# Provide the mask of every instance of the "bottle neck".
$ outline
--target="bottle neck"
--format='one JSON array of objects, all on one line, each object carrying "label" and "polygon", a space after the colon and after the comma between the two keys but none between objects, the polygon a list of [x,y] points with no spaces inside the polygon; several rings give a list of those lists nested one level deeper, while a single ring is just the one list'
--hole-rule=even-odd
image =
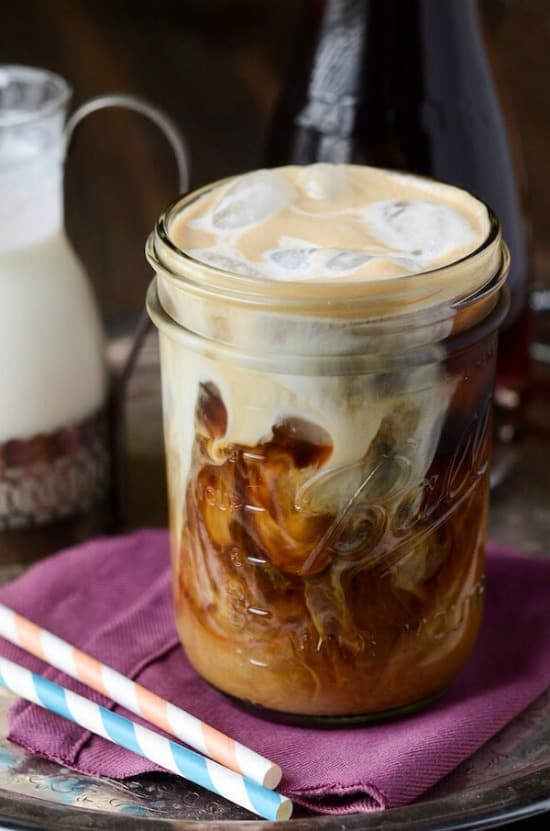
[{"label": "bottle neck", "polygon": [[[362,62],[362,86],[378,103],[405,108],[408,101],[410,108],[417,107],[420,99],[433,97],[450,99],[460,87],[462,95],[472,80],[481,73],[489,72],[478,13],[476,0],[364,0],[356,3],[357,9],[352,26],[361,26],[364,31]],[[479,97],[480,89],[472,89],[472,94]]]},{"label": "bottle neck", "polygon": [[305,106],[297,115],[296,122],[302,129],[322,132],[325,138],[320,158],[338,162],[350,161],[349,146],[354,127],[361,82],[361,69],[365,35],[364,17],[367,6],[366,0],[329,0],[325,6],[320,26],[318,39],[313,59],[313,66],[308,87]]},{"label": "bottle neck", "polygon": [[305,5],[294,54],[294,62],[273,121],[266,156],[267,164],[281,164],[290,160],[300,163],[319,161],[366,163],[411,170],[422,173],[433,172],[431,142],[426,132],[425,109],[434,110],[440,119],[440,110],[453,108],[495,111],[495,95],[481,33],[476,0],[312,0]]},{"label": "bottle neck", "polygon": [[347,98],[356,98],[360,79],[360,64],[365,38],[365,15],[368,10],[368,0],[329,0],[325,5],[322,16],[314,65],[309,89],[310,97],[331,101],[343,96]]},{"label": "bottle neck", "polygon": [[[320,26],[309,93],[311,98],[355,96],[362,80],[366,77],[379,89],[383,91],[394,85],[394,79],[398,77],[401,87],[403,75],[420,72],[426,77],[426,69],[433,64],[456,63],[458,73],[466,67],[477,68],[480,63],[488,70],[476,0],[363,0],[326,0]],[[309,14],[311,18],[318,17],[319,0],[311,0]],[[365,61],[369,64],[367,73],[362,65]]]},{"label": "bottle neck", "polygon": [[[423,72],[427,85],[425,97],[437,100],[452,100],[459,94],[463,105],[474,99],[478,102],[494,94],[489,63],[487,58],[479,14],[476,0],[416,0],[411,5],[417,6],[423,58]],[[446,75],[436,71],[438,66],[446,66]]]},{"label": "bottle neck", "polygon": [[[401,158],[399,143],[405,136],[411,137],[405,144],[414,143],[414,168],[422,173],[430,170],[430,146],[424,137],[423,106],[459,106],[465,110],[493,107],[494,91],[482,36],[476,0],[328,0],[325,4],[305,107],[295,120],[301,128],[314,130],[323,136],[318,157],[333,161],[356,161],[408,168],[411,159]],[[372,144],[365,159],[358,157],[358,148],[353,146],[353,136],[359,125],[367,125]]]}]

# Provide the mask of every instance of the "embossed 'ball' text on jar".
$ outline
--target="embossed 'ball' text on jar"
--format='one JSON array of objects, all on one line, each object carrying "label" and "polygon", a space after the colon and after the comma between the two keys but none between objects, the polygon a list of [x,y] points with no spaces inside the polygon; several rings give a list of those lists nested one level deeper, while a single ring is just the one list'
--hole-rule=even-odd
[{"label": "embossed 'ball' text on jar", "polygon": [[210,190],[205,188],[180,199],[160,219],[148,242],[147,257],[157,273],[148,292],[148,311],[160,331],[161,360],[175,606],[178,631],[190,662],[211,685],[256,711],[281,720],[325,724],[385,718],[414,710],[441,692],[460,671],[475,642],[482,616],[492,397],[498,327],[506,312],[508,256],[497,219],[488,208],[488,235],[473,252],[443,268],[390,280],[321,283],[259,280],[199,262],[172,243],[169,230],[181,211]]}]

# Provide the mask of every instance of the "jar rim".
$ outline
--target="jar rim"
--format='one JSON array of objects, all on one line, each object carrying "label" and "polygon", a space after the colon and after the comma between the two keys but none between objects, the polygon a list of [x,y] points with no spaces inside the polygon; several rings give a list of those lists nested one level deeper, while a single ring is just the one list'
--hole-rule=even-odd
[{"label": "jar rim", "polygon": [[[368,318],[398,314],[412,304],[427,308],[442,304],[467,303],[469,298],[474,302],[477,294],[501,271],[504,256],[500,221],[488,204],[471,194],[487,211],[489,226],[486,237],[476,248],[456,260],[436,268],[386,279],[363,281],[340,280],[336,281],[306,280],[283,281],[266,278],[262,279],[237,273],[199,260],[176,245],[170,237],[170,227],[176,217],[190,204],[212,190],[237,178],[232,176],[206,185],[175,199],[160,216],[147,242],[146,257],[164,284],[165,292],[189,292],[206,300],[210,297],[269,309],[274,312],[281,308],[287,315],[292,313],[354,317],[366,314]],[[480,278],[464,280],[466,272],[484,275]],[[415,174],[415,178],[428,179]]]}]

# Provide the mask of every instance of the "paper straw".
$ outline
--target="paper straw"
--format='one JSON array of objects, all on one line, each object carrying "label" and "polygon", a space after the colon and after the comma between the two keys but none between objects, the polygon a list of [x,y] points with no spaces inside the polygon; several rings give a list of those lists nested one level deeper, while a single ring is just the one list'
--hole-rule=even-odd
[{"label": "paper straw", "polygon": [[209,757],[236,772],[268,788],[276,788],[281,779],[282,772],[279,766],[202,721],[174,705],[105,664],[0,603],[0,635],[7,640],[85,684]]},{"label": "paper straw", "polygon": [[198,754],[146,728],[22,667],[16,663],[0,657],[0,685],[24,698],[81,726],[92,732],[153,762],[165,769],[207,789],[268,820],[284,820],[290,818],[292,811],[292,803],[289,799]]}]

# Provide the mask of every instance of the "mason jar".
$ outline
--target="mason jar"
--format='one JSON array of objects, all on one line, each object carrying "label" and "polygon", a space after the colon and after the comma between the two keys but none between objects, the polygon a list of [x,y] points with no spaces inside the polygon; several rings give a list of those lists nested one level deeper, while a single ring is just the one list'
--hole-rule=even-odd
[{"label": "mason jar", "polygon": [[178,631],[189,660],[203,678],[220,691],[263,715],[292,722],[325,724],[386,718],[420,707],[442,692],[458,673],[474,645],[482,617],[492,402],[498,328],[507,310],[506,277],[509,261],[497,218],[488,208],[489,230],[481,245],[461,260],[434,270],[383,281],[318,283],[260,280],[196,260],[173,243],[170,228],[183,211],[217,184],[182,197],[161,216],[147,244],[147,257],[156,272],[147,296],[148,311],[159,330],[175,611]]}]

